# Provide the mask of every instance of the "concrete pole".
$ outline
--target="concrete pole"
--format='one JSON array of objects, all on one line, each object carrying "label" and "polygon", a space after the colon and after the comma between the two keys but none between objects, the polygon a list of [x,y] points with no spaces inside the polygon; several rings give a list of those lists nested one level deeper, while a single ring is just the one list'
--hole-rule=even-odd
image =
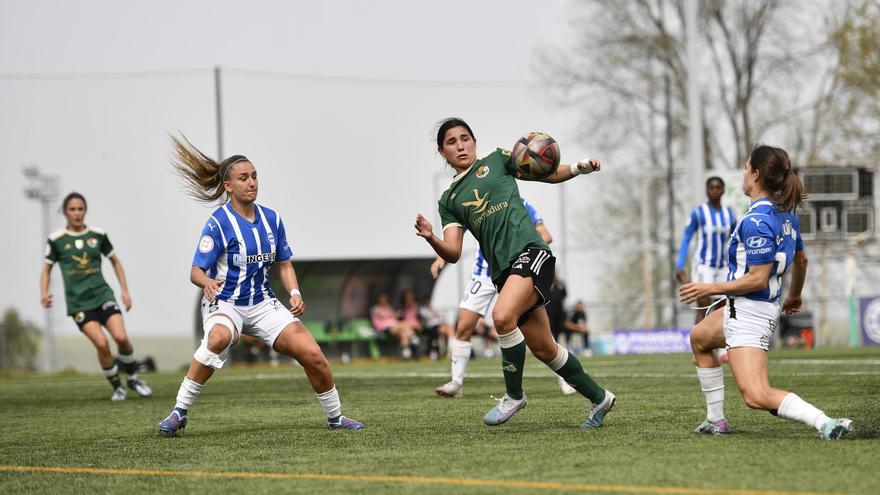
[{"label": "concrete pole", "polygon": [[689,165],[691,177],[690,195],[691,203],[698,204],[702,201],[703,186],[705,171],[705,162],[703,136],[702,114],[699,75],[700,71],[699,42],[699,35],[697,28],[698,0],[685,0],[686,34],[687,68],[688,130]]}]

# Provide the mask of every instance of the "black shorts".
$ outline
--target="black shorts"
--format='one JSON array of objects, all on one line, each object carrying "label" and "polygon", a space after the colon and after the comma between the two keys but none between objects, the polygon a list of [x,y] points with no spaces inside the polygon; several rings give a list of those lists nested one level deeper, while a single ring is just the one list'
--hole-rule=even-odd
[{"label": "black shorts", "polygon": [[107,321],[112,315],[121,314],[121,311],[115,300],[108,300],[99,307],[91,310],[76,312],[70,315],[78,327],[80,331],[83,331],[84,325],[92,321],[97,321],[100,325],[105,325]]},{"label": "black shorts", "polygon": [[512,264],[510,268],[502,272],[501,276],[493,281],[499,294],[510,275],[517,275],[532,278],[535,290],[539,297],[538,303],[520,318],[519,324],[527,320],[530,313],[535,310],[546,305],[550,302],[550,289],[555,276],[555,258],[550,250],[537,248],[528,248],[520,254]]}]

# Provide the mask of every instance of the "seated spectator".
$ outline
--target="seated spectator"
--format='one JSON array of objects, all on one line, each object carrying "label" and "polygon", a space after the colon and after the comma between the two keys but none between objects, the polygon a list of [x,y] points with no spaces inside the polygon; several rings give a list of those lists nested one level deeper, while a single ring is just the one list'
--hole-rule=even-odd
[{"label": "seated spectator", "polygon": [[411,341],[414,334],[414,330],[412,326],[399,320],[394,309],[391,305],[387,294],[381,293],[377,299],[377,304],[372,307],[370,311],[371,322],[375,331],[379,334],[387,333],[394,336],[399,339],[400,343],[402,356],[406,359],[410,359],[412,356]]},{"label": "seated spectator", "polygon": [[419,316],[423,324],[423,332],[429,344],[429,355],[432,360],[437,360],[440,354],[439,343],[439,335],[445,336],[447,339],[454,337],[454,331],[453,327],[445,322],[441,314],[431,306],[431,298],[428,296],[423,299],[419,309]]}]

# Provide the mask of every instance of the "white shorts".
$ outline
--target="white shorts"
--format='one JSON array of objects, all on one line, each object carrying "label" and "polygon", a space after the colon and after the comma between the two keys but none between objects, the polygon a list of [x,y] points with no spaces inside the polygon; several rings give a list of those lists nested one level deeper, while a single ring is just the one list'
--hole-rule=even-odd
[{"label": "white shorts", "polygon": [[735,297],[727,299],[727,306],[723,308],[724,313],[723,328],[727,348],[747,347],[758,348],[769,351],[770,342],[775,331],[780,312],[780,306],[776,303],[756,301],[741,297]]},{"label": "white shorts", "polygon": [[698,263],[694,263],[691,267],[692,282],[697,283],[717,283],[726,281],[728,272],[728,268],[716,268]]},{"label": "white shorts", "polygon": [[458,308],[471,311],[477,313],[482,316],[488,316],[491,318],[490,306],[497,294],[497,292],[490,278],[486,277],[472,277],[466,287],[464,296]]},{"label": "white shorts", "polygon": [[[278,336],[285,327],[300,320],[293,316],[287,308],[273,297],[253,306],[238,306],[226,301],[215,301],[216,304],[209,304],[206,300],[202,299],[202,314],[203,324],[207,323],[208,319],[220,315],[228,317],[234,325],[236,331],[263,340],[271,349]],[[225,360],[229,350],[228,348],[220,357]],[[203,343],[207,344],[208,333],[206,332]]]}]

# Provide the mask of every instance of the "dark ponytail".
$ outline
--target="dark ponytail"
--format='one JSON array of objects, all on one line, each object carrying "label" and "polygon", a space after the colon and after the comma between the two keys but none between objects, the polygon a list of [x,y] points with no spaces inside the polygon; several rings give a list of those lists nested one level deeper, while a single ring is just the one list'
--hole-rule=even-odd
[{"label": "dark ponytail", "polygon": [[763,145],[757,145],[750,155],[749,162],[752,169],[760,171],[759,179],[765,190],[773,194],[773,201],[780,210],[789,211],[796,209],[806,198],[805,188],[793,170],[788,154],[784,149]]},{"label": "dark ponytail", "polygon": [[804,186],[796,174],[792,170],[788,170],[784,178],[781,191],[779,192],[777,204],[781,206],[786,211],[790,211],[796,209],[806,198],[806,192]]}]

